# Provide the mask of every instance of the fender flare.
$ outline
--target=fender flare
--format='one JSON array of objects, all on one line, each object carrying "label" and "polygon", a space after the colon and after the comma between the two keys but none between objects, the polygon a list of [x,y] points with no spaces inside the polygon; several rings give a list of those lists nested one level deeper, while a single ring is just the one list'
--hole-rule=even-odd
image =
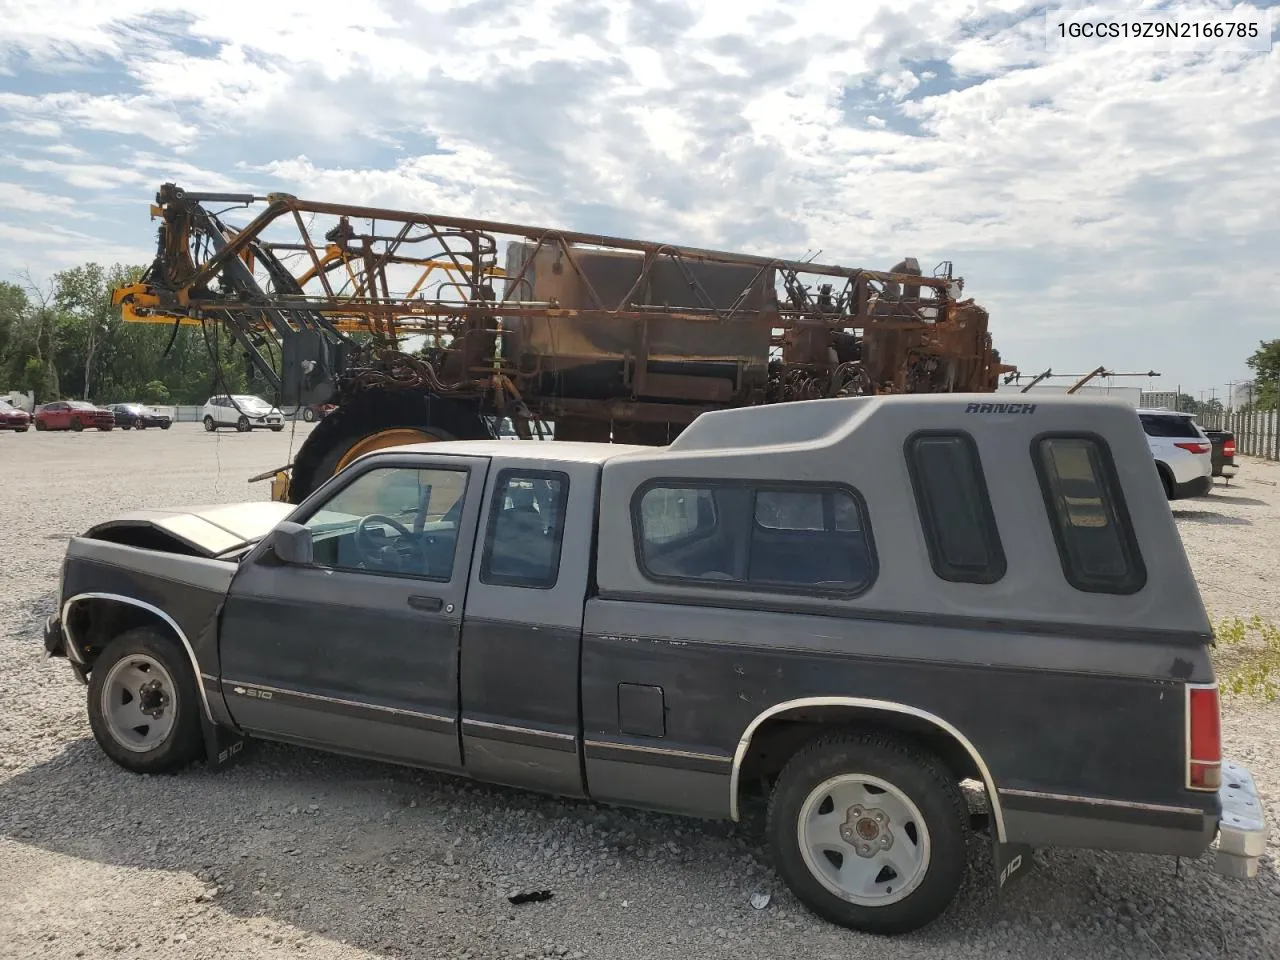
[{"label": "fender flare", "polygon": [[69,626],[69,615],[75,604],[87,600],[103,600],[125,604],[144,610],[160,619],[170,628],[189,658],[202,707],[202,718],[209,723],[214,723],[202,672],[192,644],[182,629],[169,614],[150,603],[123,595],[101,592],[87,592],[74,595],[66,600],[61,607],[60,619],[69,657],[82,667],[86,665],[80,646]]},{"label": "fender flare", "polygon": [[973,743],[956,726],[933,714],[909,705],[890,701],[844,696],[815,696],[781,702],[761,712],[746,727],[736,747],[730,778],[730,819],[735,822],[740,821],[739,800],[739,786],[740,772],[755,732],[768,720],[793,711],[816,707],[850,707],[881,713],[908,716],[928,722],[953,739],[965,750],[974,762],[982,778],[995,828],[995,842],[1007,843],[1003,813],[995,781],[985,761]]}]

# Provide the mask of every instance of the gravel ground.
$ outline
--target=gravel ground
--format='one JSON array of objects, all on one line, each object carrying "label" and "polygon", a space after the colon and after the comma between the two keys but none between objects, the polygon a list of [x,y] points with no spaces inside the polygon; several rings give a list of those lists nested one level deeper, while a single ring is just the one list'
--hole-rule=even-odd
[{"label": "gravel ground", "polygon": [[[1272,846],[1256,882],[1232,882],[1211,874],[1209,860],[1186,862],[1075,851],[1049,851],[1002,905],[993,901],[988,849],[975,842],[971,878],[949,914],[924,932],[886,942],[815,921],[774,879],[759,840],[759,807],[741,827],[559,801],[388,766],[262,743],[247,762],[215,774],[198,767],[176,777],[152,778],[126,774],[108,761],[91,741],[81,688],[63,662],[43,660],[38,625],[52,607],[64,540],[96,520],[131,507],[266,498],[268,490],[243,478],[286,462],[304,432],[205,435],[196,425],[178,424],[170,432],[0,435],[0,559],[5,571],[0,612],[0,957],[304,957],[343,958],[438,957],[745,958],[928,958],[1275,957],[1280,951],[1280,886],[1275,868],[1280,812],[1280,705],[1230,703],[1224,721],[1228,751],[1251,766],[1268,803]],[[1280,618],[1280,551],[1280,466],[1242,458],[1242,476],[1203,500],[1176,504],[1176,516],[1212,614]],[[549,902],[510,906],[505,893],[552,889]],[[755,892],[772,894],[763,911],[749,905]]]}]

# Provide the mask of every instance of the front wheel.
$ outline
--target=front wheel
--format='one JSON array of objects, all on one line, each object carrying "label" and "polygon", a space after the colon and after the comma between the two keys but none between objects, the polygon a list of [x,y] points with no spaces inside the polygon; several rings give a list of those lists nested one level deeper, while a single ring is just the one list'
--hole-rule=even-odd
[{"label": "front wheel", "polygon": [[171,422],[165,422],[161,424],[161,430],[166,430],[170,429]]},{"label": "front wheel", "polygon": [[236,422],[236,429],[240,432],[249,432],[251,429],[251,424],[246,415],[241,415]]},{"label": "front wheel", "polygon": [[800,900],[816,914],[840,926],[881,934],[902,934],[929,924],[946,910],[958,892],[967,864],[967,806],[954,775],[936,758],[904,741],[879,735],[846,733],[824,736],[805,747],[791,759],[779,777],[770,800],[767,831],[777,871]]},{"label": "front wheel", "polygon": [[305,422],[314,422],[316,418],[316,413],[314,409],[310,407],[305,407],[302,413],[302,417]]},{"label": "front wheel", "polygon": [[28,431],[28,427],[24,426],[22,427],[18,427],[14,428],[15,432],[20,433],[24,433]]},{"label": "front wheel", "polygon": [[88,689],[88,711],[91,729],[101,749],[117,764],[135,773],[164,773],[179,770],[198,758],[203,749],[199,715],[200,704],[196,681],[189,662],[176,644],[151,627],[129,629],[110,642],[94,664]]},{"label": "front wheel", "polygon": [[47,425],[42,421],[35,421],[35,428],[37,432],[42,432],[47,429]]},{"label": "front wheel", "polygon": [[72,420],[70,424],[70,429],[75,432],[81,432],[83,429],[83,423],[78,420]]}]

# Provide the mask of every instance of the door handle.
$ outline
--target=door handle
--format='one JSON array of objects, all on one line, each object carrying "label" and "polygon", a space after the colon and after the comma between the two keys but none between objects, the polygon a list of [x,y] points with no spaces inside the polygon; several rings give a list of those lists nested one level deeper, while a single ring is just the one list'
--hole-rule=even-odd
[{"label": "door handle", "polygon": [[434,597],[418,595],[411,595],[408,599],[408,605],[414,609],[432,612],[441,611],[443,604],[442,598]]}]

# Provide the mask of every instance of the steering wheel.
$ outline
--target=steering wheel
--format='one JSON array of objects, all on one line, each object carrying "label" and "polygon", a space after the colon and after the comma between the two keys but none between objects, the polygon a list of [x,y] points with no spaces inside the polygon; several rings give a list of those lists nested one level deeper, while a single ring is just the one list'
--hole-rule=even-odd
[{"label": "steering wheel", "polygon": [[[378,514],[372,514],[362,517],[355,528],[354,541],[357,550],[368,563],[384,568],[390,565],[397,570],[402,569],[402,560],[407,559],[410,554],[420,554],[420,550],[413,543],[413,532],[399,521],[389,516]],[[391,527],[400,535],[401,539],[395,543],[379,543],[375,541],[368,529],[369,524],[378,522]]]}]

